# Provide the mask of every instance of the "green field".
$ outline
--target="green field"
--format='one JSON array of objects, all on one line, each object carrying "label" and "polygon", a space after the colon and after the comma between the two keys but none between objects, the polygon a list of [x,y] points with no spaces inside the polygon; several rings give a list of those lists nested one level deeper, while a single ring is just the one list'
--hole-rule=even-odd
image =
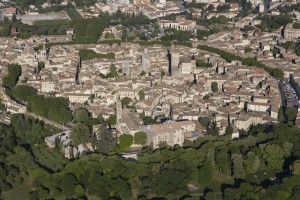
[{"label": "green field", "polygon": [[69,21],[68,19],[59,19],[55,20],[42,20],[36,21],[35,20],[34,25],[39,26],[58,26],[67,25]]},{"label": "green field", "polygon": [[2,192],[2,199],[9,200],[17,200],[26,199],[33,186],[32,185],[31,181],[28,179],[26,180],[24,180],[23,184],[15,186],[13,189],[8,192]]},{"label": "green field", "polygon": [[73,20],[80,19],[82,19],[82,17],[77,11],[75,8],[68,8],[64,10],[69,17]]},{"label": "green field", "polygon": [[260,170],[262,171],[257,171],[257,172],[253,174],[249,174],[244,178],[248,181],[256,184],[260,184],[262,182],[266,180],[270,180],[270,178],[276,176],[276,173],[278,173],[278,170]]}]

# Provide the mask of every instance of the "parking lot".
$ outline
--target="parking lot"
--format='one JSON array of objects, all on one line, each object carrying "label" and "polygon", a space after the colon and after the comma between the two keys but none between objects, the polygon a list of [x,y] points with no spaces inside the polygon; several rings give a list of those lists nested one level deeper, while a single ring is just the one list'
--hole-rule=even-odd
[{"label": "parking lot", "polygon": [[283,106],[298,106],[298,97],[295,91],[287,80],[280,80],[278,84],[279,84],[279,88],[281,93],[282,103],[283,101]]}]

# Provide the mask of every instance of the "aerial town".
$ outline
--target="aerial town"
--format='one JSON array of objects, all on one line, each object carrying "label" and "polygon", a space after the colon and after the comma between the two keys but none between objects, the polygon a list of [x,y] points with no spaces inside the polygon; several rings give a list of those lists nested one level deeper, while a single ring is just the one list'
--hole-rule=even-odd
[{"label": "aerial town", "polygon": [[[69,160],[78,159],[87,154],[98,153],[102,151],[103,132],[116,140],[118,148],[109,149],[106,153],[115,152],[124,158],[138,159],[146,146],[155,149],[182,147],[213,136],[235,141],[243,140],[253,128],[262,124],[267,127],[279,123],[284,123],[294,127],[300,127],[300,115],[297,114],[300,101],[300,74],[299,70],[300,56],[300,4],[296,1],[260,1],[194,0],[179,1],[155,0],[127,0],[79,1],[75,0],[35,1],[31,4],[26,1],[0,0],[0,76],[1,110],[0,121],[7,126],[16,123],[15,115],[21,114],[35,120],[40,120],[57,131],[42,138],[48,149],[58,148],[61,155]],[[18,65],[21,71],[15,76]]]}]

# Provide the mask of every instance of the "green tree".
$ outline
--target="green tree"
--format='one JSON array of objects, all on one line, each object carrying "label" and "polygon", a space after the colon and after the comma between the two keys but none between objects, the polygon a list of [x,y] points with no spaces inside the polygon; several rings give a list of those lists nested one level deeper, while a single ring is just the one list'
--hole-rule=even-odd
[{"label": "green tree", "polygon": [[213,166],[215,166],[215,149],[211,147],[212,148],[208,148],[206,155],[208,163],[209,163]]},{"label": "green tree", "polygon": [[136,132],[134,136],[134,143],[136,144],[145,145],[147,142],[147,133],[140,131],[138,132]]},{"label": "green tree", "polygon": [[296,55],[299,56],[300,56],[300,44],[297,43],[294,50],[295,50]]},{"label": "green tree", "polygon": [[107,121],[110,125],[115,125],[117,121],[117,119],[116,115],[110,115]]},{"label": "green tree", "polygon": [[230,5],[229,4],[225,4],[223,5],[218,5],[217,8],[217,12],[225,12],[229,10],[230,9]]},{"label": "green tree", "polygon": [[163,70],[159,71],[161,72],[161,78],[165,76],[166,74],[167,73]]},{"label": "green tree", "polygon": [[97,116],[97,118],[100,124],[105,124],[105,120],[103,116],[103,114],[102,116],[101,114]]},{"label": "green tree", "polygon": [[272,51],[273,52],[273,56],[276,57],[277,54],[280,54],[280,49],[279,49],[275,47],[274,47]]},{"label": "green tree", "polygon": [[204,68],[209,67],[209,64],[206,62],[200,59],[197,59],[196,61],[196,65],[197,67],[201,67]]},{"label": "green tree", "polygon": [[6,76],[4,77],[3,77],[2,81],[2,85],[7,88],[11,88],[15,86],[17,83],[16,79],[14,77],[10,76]]},{"label": "green tree", "polygon": [[246,32],[253,30],[253,27],[249,25],[245,25],[242,30]]},{"label": "green tree", "polygon": [[31,191],[28,195],[28,199],[31,200],[39,200],[39,196],[37,192],[35,191]]},{"label": "green tree", "polygon": [[78,146],[80,144],[84,144],[88,143],[91,139],[91,133],[89,128],[82,123],[78,123],[72,128],[71,135],[72,143],[76,146]]},{"label": "green tree", "polygon": [[145,95],[143,90],[140,90],[138,93],[139,97],[139,101],[140,99],[141,101],[145,100]]},{"label": "green tree", "polygon": [[2,85],[7,88],[13,88],[17,83],[19,79],[19,77],[21,74],[22,73],[21,66],[17,64],[9,64],[8,67],[8,72],[7,76],[3,77],[2,81]]},{"label": "green tree", "polygon": [[211,97],[209,95],[205,95],[204,97],[203,95],[203,100],[207,100]]},{"label": "green tree", "polygon": [[146,73],[143,69],[140,74],[140,76],[145,76]]},{"label": "green tree", "polygon": [[211,12],[213,9],[214,11],[214,6],[210,4],[206,9],[206,11]]},{"label": "green tree", "polygon": [[206,184],[210,182],[213,176],[213,168],[210,164],[206,164],[202,166],[201,167],[198,171],[198,182],[201,184]]},{"label": "green tree", "polygon": [[219,88],[218,90],[218,83],[216,82],[212,82],[211,88],[213,92],[218,92]]},{"label": "green tree", "polygon": [[48,195],[49,192],[50,191],[42,186],[40,186],[36,188],[36,190],[40,199],[46,199]]},{"label": "green tree", "polygon": [[114,34],[112,33],[106,33],[104,37],[106,38],[104,39],[114,39]]},{"label": "green tree", "polygon": [[61,124],[63,124],[67,122],[72,120],[72,115],[71,111],[65,108],[58,108],[60,109],[55,109],[49,110],[48,115],[49,118]]},{"label": "green tree", "polygon": [[199,121],[201,125],[207,129],[209,128],[209,125],[211,120],[207,117],[199,117],[198,121]]},{"label": "green tree", "polygon": [[207,130],[207,132],[209,135],[218,136],[219,134],[219,129],[214,121],[213,124],[212,122]]},{"label": "green tree", "polygon": [[291,41],[288,41],[281,44],[281,46],[285,48],[287,50],[291,48],[293,48],[291,49],[295,48],[295,44]]},{"label": "green tree", "polygon": [[284,161],[283,156],[284,158],[284,153],[281,147],[275,144],[269,144],[265,145],[260,145],[261,150],[262,148],[263,155],[262,153],[262,158],[266,165],[268,167],[271,169],[281,169],[283,165]]},{"label": "green tree", "polygon": [[113,59],[115,58],[115,54],[113,53],[109,53],[105,54],[97,53],[94,51],[90,49],[80,49],[79,51],[79,55],[80,57],[83,61],[88,60],[90,60],[98,58],[104,58]]},{"label": "green tree", "polygon": [[14,154],[10,154],[6,159],[7,164],[10,164],[15,166],[19,168],[20,171],[25,172],[30,172],[38,168],[38,166],[35,162],[34,159],[31,154],[22,147],[18,146],[17,146],[13,148]]},{"label": "green tree", "polygon": [[245,47],[244,51],[245,53],[249,53],[253,51],[252,48],[248,47]]},{"label": "green tree", "polygon": [[85,188],[81,185],[76,185],[75,190],[75,195],[77,198],[82,197],[86,196],[85,195]]},{"label": "green tree", "polygon": [[131,98],[127,97],[124,97],[122,100],[122,106],[124,107],[128,107],[131,102],[132,102]]},{"label": "green tree", "polygon": [[11,27],[7,24],[3,24],[5,25],[1,25],[0,28],[0,36],[3,37],[8,37],[10,34]]},{"label": "green tree", "polygon": [[77,180],[73,173],[68,173],[64,175],[63,174],[61,181],[61,186],[62,192],[65,196],[70,197],[74,195],[75,194],[75,190],[77,182]]},{"label": "green tree", "polygon": [[210,31],[204,30],[197,30],[197,37],[198,39],[203,40],[203,39],[209,37],[207,36],[211,35]]},{"label": "green tree", "polygon": [[218,148],[215,153],[215,160],[216,166],[218,166],[220,174],[221,173],[229,174],[230,170],[230,166],[231,162],[230,160],[231,160],[229,155],[228,148],[226,146],[222,146]]},{"label": "green tree", "polygon": [[147,116],[143,118],[143,123],[147,125],[148,124],[154,124],[156,122],[155,119],[154,119],[151,117]]},{"label": "green tree", "polygon": [[245,176],[245,174],[243,166],[243,158],[241,154],[232,154],[231,159],[232,157],[233,168],[232,166],[233,172],[234,173],[232,173],[235,178],[244,178]]},{"label": "green tree", "polygon": [[285,115],[288,121],[294,121],[296,119],[297,113],[297,109],[293,107],[287,107],[285,111]]},{"label": "green tree", "polygon": [[233,128],[231,126],[227,126],[225,130],[225,134],[230,135],[233,133]]},{"label": "green tree", "polygon": [[296,175],[300,175],[300,160],[296,160],[292,165],[291,167],[292,171],[293,174]]},{"label": "green tree", "polygon": [[21,39],[27,39],[31,37],[31,34],[27,32],[22,32],[17,36]]},{"label": "green tree", "polygon": [[110,77],[114,77],[118,76],[118,71],[115,65],[111,65],[110,68],[110,73],[109,71]]},{"label": "green tree", "polygon": [[96,173],[90,178],[88,186],[88,193],[94,195],[95,195],[101,199],[109,199],[110,195],[110,189],[111,189],[107,182],[108,182],[105,177],[102,176],[98,173]]},{"label": "green tree", "polygon": [[40,72],[42,68],[43,70],[45,67],[45,63],[43,62],[38,62],[38,71]]},{"label": "green tree", "polygon": [[126,134],[124,134],[120,136],[119,139],[119,145],[122,150],[125,150],[129,148],[133,143],[133,136]]},{"label": "green tree", "polygon": [[284,112],[282,107],[280,107],[278,115],[278,121],[283,122],[284,120]]},{"label": "green tree", "polygon": [[284,154],[285,159],[286,157],[290,157],[292,152],[293,146],[293,144],[288,142],[285,142],[282,147]]},{"label": "green tree", "polygon": [[98,139],[96,146],[97,144],[97,151],[101,153],[106,154],[106,155],[114,149],[116,145],[116,139],[112,133],[108,130],[107,130],[105,125],[102,125],[99,130],[98,134],[99,136],[99,141]]},{"label": "green tree", "polygon": [[87,110],[82,108],[81,108],[74,110],[74,119],[79,122],[84,122],[88,120],[89,120],[89,114]]},{"label": "green tree", "polygon": [[12,93],[13,97],[19,100],[25,101],[29,101],[33,96],[37,94],[37,90],[34,88],[30,86],[24,85],[21,85],[14,87],[12,91]]},{"label": "green tree", "polygon": [[68,107],[69,106],[69,102],[67,99],[58,97],[56,98],[50,97],[52,98],[44,98],[46,97],[40,95],[36,95],[34,98],[31,98],[27,105],[27,109],[29,112],[33,112],[38,115],[52,119],[52,120],[62,124],[67,122],[71,120],[72,118],[72,114]]},{"label": "green tree", "polygon": [[246,199],[259,200],[260,198],[260,194],[259,196],[260,190],[259,188],[256,188],[252,185],[248,183],[241,183],[240,188],[238,189],[233,188],[229,188],[225,189],[224,199],[226,200],[239,199]]},{"label": "green tree", "polygon": [[123,28],[122,33],[121,39],[124,40],[126,40],[128,36],[128,33],[125,28],[124,30]]},{"label": "green tree", "polygon": [[244,161],[244,163],[243,161],[245,173],[250,174],[254,173],[259,169],[260,165],[260,161],[259,157],[252,152],[248,152],[247,155],[247,156]]}]

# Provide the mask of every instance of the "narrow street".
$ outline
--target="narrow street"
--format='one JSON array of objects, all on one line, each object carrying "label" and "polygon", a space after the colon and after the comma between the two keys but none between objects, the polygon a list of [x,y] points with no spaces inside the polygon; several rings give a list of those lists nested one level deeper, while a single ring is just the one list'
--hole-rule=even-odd
[{"label": "narrow street", "polygon": [[282,106],[289,106],[293,107],[298,106],[298,105],[297,94],[296,96],[295,91],[293,94],[293,90],[289,82],[288,82],[281,80],[278,83],[279,88],[282,100]]}]

